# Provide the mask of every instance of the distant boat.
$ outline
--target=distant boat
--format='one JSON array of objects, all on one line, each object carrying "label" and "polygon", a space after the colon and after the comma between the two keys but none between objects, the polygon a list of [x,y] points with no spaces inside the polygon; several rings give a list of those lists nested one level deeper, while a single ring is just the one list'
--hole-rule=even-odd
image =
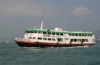
[{"label": "distant boat", "polygon": [[6,41],[6,43],[9,43],[9,41]]}]

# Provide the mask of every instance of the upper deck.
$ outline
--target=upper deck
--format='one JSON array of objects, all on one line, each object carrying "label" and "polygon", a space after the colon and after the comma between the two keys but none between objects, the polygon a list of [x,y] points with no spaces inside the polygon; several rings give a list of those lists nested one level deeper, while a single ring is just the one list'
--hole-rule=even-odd
[{"label": "upper deck", "polygon": [[77,31],[62,31],[62,28],[61,30],[57,29],[53,30],[45,29],[28,29],[24,32],[27,33],[38,33],[47,34],[60,35],[68,34],[70,36],[91,36],[95,34],[93,32],[89,32]]}]

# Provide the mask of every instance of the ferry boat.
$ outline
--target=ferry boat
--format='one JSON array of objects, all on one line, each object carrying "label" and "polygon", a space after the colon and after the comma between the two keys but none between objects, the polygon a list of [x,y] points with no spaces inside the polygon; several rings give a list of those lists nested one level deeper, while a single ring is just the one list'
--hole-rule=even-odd
[{"label": "ferry boat", "polygon": [[23,38],[14,38],[14,40],[18,45],[20,47],[66,47],[81,46],[91,46],[95,44],[95,34],[94,36],[93,32],[89,32],[77,31],[64,31],[60,28],[57,27],[53,30],[47,29],[43,29],[43,20],[40,27],[40,29],[32,28],[34,29],[29,29],[25,30],[25,34]]}]

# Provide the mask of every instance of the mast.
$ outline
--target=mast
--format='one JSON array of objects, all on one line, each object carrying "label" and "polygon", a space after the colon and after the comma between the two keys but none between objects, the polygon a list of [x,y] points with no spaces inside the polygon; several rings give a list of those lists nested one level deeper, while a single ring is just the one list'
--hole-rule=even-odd
[{"label": "mast", "polygon": [[40,29],[43,29],[43,24],[44,20],[42,20],[42,22],[40,26]]}]

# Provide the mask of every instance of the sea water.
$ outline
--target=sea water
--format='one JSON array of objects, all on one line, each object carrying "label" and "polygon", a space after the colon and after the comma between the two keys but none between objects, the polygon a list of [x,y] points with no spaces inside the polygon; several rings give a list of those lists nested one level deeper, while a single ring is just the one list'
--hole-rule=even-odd
[{"label": "sea water", "polygon": [[94,46],[88,47],[60,47],[52,48],[54,47],[46,48],[40,48],[34,47],[36,48],[30,47],[32,48],[26,48],[28,47],[23,48],[17,47],[19,46],[15,43],[0,43],[0,65],[100,65],[100,42],[97,42]]}]

